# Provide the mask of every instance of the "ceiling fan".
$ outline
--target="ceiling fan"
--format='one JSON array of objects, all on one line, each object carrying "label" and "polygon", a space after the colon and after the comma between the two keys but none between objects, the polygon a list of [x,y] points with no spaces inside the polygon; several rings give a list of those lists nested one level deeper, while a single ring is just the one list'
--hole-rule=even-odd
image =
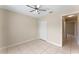
[{"label": "ceiling fan", "polygon": [[[42,6],[40,5],[35,5],[31,6],[29,5],[25,5],[28,7],[34,9],[29,12],[38,12],[36,13],[40,14],[40,11],[47,11],[44,9],[39,8]],[[34,7],[33,8],[33,6],[34,6]]]}]

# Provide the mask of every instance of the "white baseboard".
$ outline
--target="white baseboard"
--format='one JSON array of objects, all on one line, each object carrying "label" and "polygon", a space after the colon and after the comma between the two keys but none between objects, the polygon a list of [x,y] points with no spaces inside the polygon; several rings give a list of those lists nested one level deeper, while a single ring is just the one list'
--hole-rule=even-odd
[{"label": "white baseboard", "polygon": [[21,44],[30,42],[31,41],[35,40],[37,39],[33,39],[29,40],[27,41],[28,40],[24,41],[23,41],[16,43],[6,46],[0,48],[0,50],[7,49],[7,48],[16,46]]},{"label": "white baseboard", "polygon": [[[49,43],[50,44],[52,44],[59,47],[62,47],[62,45],[52,42],[48,41],[49,40],[43,40],[45,41]],[[40,39],[42,40],[44,39]]]}]

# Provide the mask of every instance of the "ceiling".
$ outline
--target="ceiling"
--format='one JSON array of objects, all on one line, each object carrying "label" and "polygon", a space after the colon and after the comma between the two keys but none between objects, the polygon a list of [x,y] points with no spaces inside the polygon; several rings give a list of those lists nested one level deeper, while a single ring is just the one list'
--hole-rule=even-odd
[{"label": "ceiling", "polygon": [[[63,13],[63,12],[68,10],[69,11],[75,10],[74,9],[72,5],[41,5],[41,9],[46,9],[47,11],[42,12],[42,10],[40,14],[38,14],[35,12],[30,13],[32,12],[28,12],[32,10],[32,8],[30,8],[24,5],[0,5],[0,8],[6,9],[12,11],[20,13],[31,16],[35,17],[39,17],[44,16],[48,14],[49,14],[50,11],[53,11],[53,13]],[[79,6],[78,5],[78,7],[79,7]]]}]

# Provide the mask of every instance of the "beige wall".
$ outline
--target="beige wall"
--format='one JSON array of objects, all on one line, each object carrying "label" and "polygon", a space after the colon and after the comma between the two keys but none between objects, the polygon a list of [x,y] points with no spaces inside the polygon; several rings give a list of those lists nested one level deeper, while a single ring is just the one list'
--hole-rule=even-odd
[{"label": "beige wall", "polygon": [[75,27],[75,23],[73,22],[66,22],[66,30],[67,34],[72,35],[74,35]]},{"label": "beige wall", "polygon": [[75,27],[76,29],[75,25],[76,26],[77,19],[76,15],[75,17],[68,18],[66,19],[65,17],[66,26],[66,30],[67,34],[72,35],[76,34],[75,33]]},{"label": "beige wall", "polygon": [[48,32],[47,36],[48,34],[48,39],[46,41],[55,45],[62,47],[62,20],[61,22],[62,19],[60,15],[54,14],[48,14],[48,15],[40,18],[41,21],[46,21],[47,23],[47,34]]},{"label": "beige wall", "polygon": [[0,14],[0,47],[2,47],[6,45],[6,43],[7,43],[5,38],[6,38],[5,34],[6,35],[4,24],[5,26],[4,19],[4,13],[1,9]]},{"label": "beige wall", "polygon": [[79,15],[78,13],[77,25],[77,34],[76,36],[77,38],[76,37],[78,45],[79,45]]},{"label": "beige wall", "polygon": [[37,31],[37,20],[35,18],[28,16],[13,12],[6,10],[4,10],[0,9],[0,48],[5,46],[8,45],[12,45],[23,42],[27,42],[32,40],[37,39],[38,36],[36,35],[38,34]]}]

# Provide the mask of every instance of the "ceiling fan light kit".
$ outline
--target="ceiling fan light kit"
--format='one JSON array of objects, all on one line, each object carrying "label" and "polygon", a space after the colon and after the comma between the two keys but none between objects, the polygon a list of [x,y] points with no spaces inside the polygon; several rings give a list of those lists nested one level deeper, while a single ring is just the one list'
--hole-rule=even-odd
[{"label": "ceiling fan light kit", "polygon": [[[29,12],[36,12],[36,13],[40,14],[41,11],[48,11],[44,9],[41,9],[41,5],[33,5],[33,6],[32,5],[26,5],[27,7],[32,8],[33,10],[29,11]],[[33,7],[34,6],[34,7]]]}]

